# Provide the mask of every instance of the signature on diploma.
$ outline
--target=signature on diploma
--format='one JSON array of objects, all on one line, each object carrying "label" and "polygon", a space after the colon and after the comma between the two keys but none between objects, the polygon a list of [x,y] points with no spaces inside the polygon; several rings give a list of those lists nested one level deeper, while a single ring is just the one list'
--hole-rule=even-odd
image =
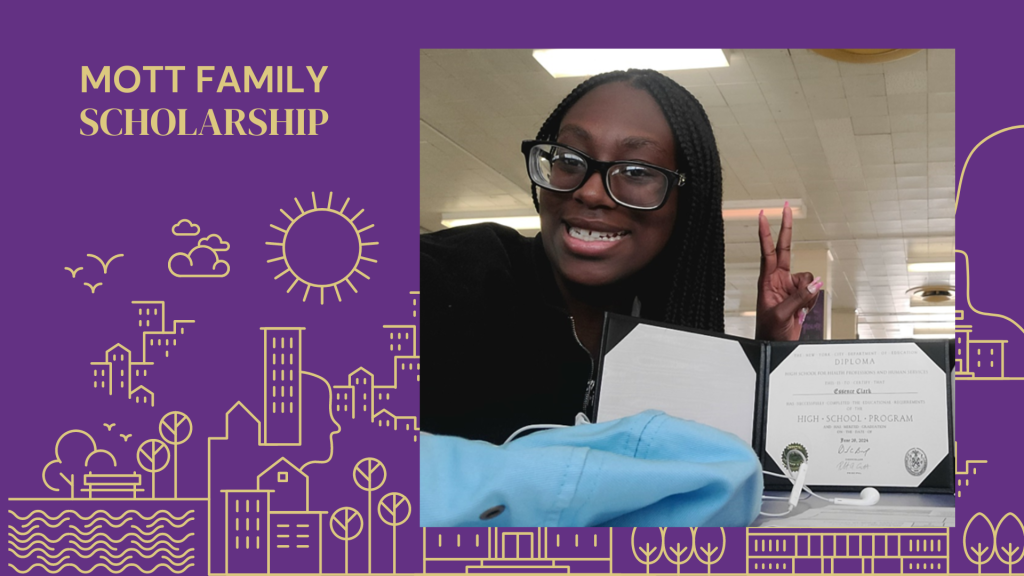
[{"label": "signature on diploma", "polygon": [[841,471],[850,470],[868,470],[870,466],[867,462],[852,460],[848,460],[837,463],[837,470]]},{"label": "signature on diploma", "polygon": [[838,449],[838,454],[861,455],[866,456],[869,452],[871,448],[856,446],[848,446],[840,445]]}]

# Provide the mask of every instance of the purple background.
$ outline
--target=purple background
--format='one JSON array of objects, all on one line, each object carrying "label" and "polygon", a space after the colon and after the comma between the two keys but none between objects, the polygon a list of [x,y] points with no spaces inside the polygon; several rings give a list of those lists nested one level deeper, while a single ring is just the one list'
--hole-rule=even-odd
[{"label": "purple background", "polygon": [[[620,3],[596,3],[535,11],[522,4],[486,5],[471,2],[447,12],[435,7],[330,3],[148,6],[135,4],[5,6],[1,20],[5,81],[3,212],[9,232],[3,278],[3,455],[2,496],[51,496],[39,479],[57,435],[73,427],[87,430],[125,466],[133,466],[136,441],[155,436],[157,419],[170,409],[187,412],[196,426],[192,438],[179,449],[180,495],[204,496],[205,437],[223,434],[223,412],[239,399],[256,412],[262,403],[262,326],[304,326],[304,367],[339,386],[360,365],[389,380],[392,366],[384,324],[408,323],[416,284],[418,47],[703,46],[921,46],[957,48],[957,172],[974,144],[997,129],[1020,123],[1017,15],[975,4],[953,10],[932,4],[834,6],[809,2],[747,6],[688,3],[635,6],[649,26],[608,27],[628,8]],[[1021,221],[1018,162],[1024,133],[998,136],[973,157],[963,190],[964,213],[958,213],[958,248],[971,254],[975,307],[1024,319],[1024,301],[1015,297],[1018,273],[1013,256]],[[294,196],[308,206],[310,190],[365,211],[358,222],[375,225],[363,238],[381,243],[366,253],[380,262],[360,266],[372,280],[356,279],[359,295],[342,287],[344,302],[302,303],[299,287],[286,295],[287,279],[271,280],[281,270],[266,242],[280,238],[268,225],[285,223],[278,209],[294,212]],[[1016,436],[1022,390],[1018,383],[974,382],[961,386],[957,400],[959,459],[988,459],[957,503],[959,525],[984,511],[994,524],[1008,511],[1020,514]],[[192,123],[208,108],[323,108],[331,115],[317,137],[80,137],[78,113],[87,108],[188,108]],[[132,300],[166,300],[169,319],[195,319],[194,327],[146,384],[157,393],[157,408],[142,408],[93,392],[87,372],[108,346],[120,341],[139,351]],[[417,505],[414,448],[387,435],[349,426],[336,436],[335,466],[311,474],[311,509],[365,508],[365,493],[352,486],[351,466],[365,456],[377,456],[389,469],[383,492],[402,491]],[[297,85],[307,66],[329,65],[320,94],[217,93],[193,91],[195,66],[295,65]],[[166,259],[191,245],[167,230],[179,218],[189,218],[232,243],[228,278],[186,281],[167,274]],[[82,65],[185,65],[178,94],[169,93],[166,72],[158,77],[158,93],[80,93]],[[421,570],[420,533],[415,514],[400,531],[399,571]],[[996,320],[984,337],[1008,339],[1007,374],[1024,375],[1017,353],[1024,345],[1021,332]],[[391,570],[388,528],[377,520],[374,571]],[[716,570],[743,570],[741,532],[730,532],[729,549]],[[952,570],[976,571],[962,555],[961,527],[950,532]],[[104,277],[88,254],[124,254]],[[326,536],[325,570],[337,570],[339,542]],[[617,560],[628,555],[629,531],[615,535]],[[352,572],[365,570],[365,555],[353,555]],[[157,480],[160,493],[171,484],[167,470]],[[74,281],[62,267],[86,267]],[[82,281],[105,283],[91,295]],[[1000,572],[1006,567],[994,559],[984,570]],[[958,271],[962,307],[967,281]],[[619,565],[615,570],[642,571],[642,565]],[[115,434],[132,432],[127,444]],[[101,422],[118,422],[112,433]]]}]

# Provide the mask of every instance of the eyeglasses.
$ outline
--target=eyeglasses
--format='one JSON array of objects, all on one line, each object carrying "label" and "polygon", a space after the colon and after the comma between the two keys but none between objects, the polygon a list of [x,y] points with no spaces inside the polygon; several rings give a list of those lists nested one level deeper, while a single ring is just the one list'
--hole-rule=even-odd
[{"label": "eyeglasses", "polygon": [[564,145],[540,141],[523,141],[522,151],[526,159],[529,176],[534,184],[550,191],[568,193],[576,191],[596,172],[601,174],[607,194],[615,203],[625,207],[640,210],[656,210],[664,206],[671,186],[682,186],[685,182],[685,175],[668,169],[637,161],[623,161],[603,162],[595,160],[584,153]]}]

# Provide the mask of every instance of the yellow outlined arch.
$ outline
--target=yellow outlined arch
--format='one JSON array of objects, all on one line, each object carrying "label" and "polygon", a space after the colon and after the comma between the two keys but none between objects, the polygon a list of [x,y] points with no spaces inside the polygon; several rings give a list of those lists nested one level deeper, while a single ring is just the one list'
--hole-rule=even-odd
[{"label": "yellow outlined arch", "polygon": [[1024,125],[1016,125],[1010,127],[1004,128],[989,135],[976,144],[968,156],[962,168],[960,178],[957,187],[955,201],[954,218],[957,209],[962,185],[968,164],[975,151],[984,143],[995,136],[1008,131],[1024,128]]}]

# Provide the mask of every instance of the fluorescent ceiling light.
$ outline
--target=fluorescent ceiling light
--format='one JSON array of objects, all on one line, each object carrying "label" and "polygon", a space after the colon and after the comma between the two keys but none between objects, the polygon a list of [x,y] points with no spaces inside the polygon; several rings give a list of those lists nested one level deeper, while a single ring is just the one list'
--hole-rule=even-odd
[{"label": "fluorescent ceiling light", "polygon": [[723,49],[679,49],[667,50],[645,49],[555,49],[553,50],[534,50],[533,56],[554,78],[586,76],[590,76],[606,72],[633,68],[665,71],[725,67],[729,65]]},{"label": "fluorescent ceiling light", "polygon": [[[725,221],[757,220],[761,211],[770,219],[781,219],[786,199],[779,200],[727,201],[723,202],[723,217]],[[788,200],[794,219],[802,219],[806,217],[803,203],[801,199],[790,199]]]},{"label": "fluorescent ceiling light", "polygon": [[955,336],[951,333],[922,334],[916,334],[915,332],[914,339],[951,339]]},{"label": "fluorescent ceiling light", "polygon": [[907,267],[909,272],[955,272],[955,262],[950,261],[948,262],[918,262],[908,263]]}]

